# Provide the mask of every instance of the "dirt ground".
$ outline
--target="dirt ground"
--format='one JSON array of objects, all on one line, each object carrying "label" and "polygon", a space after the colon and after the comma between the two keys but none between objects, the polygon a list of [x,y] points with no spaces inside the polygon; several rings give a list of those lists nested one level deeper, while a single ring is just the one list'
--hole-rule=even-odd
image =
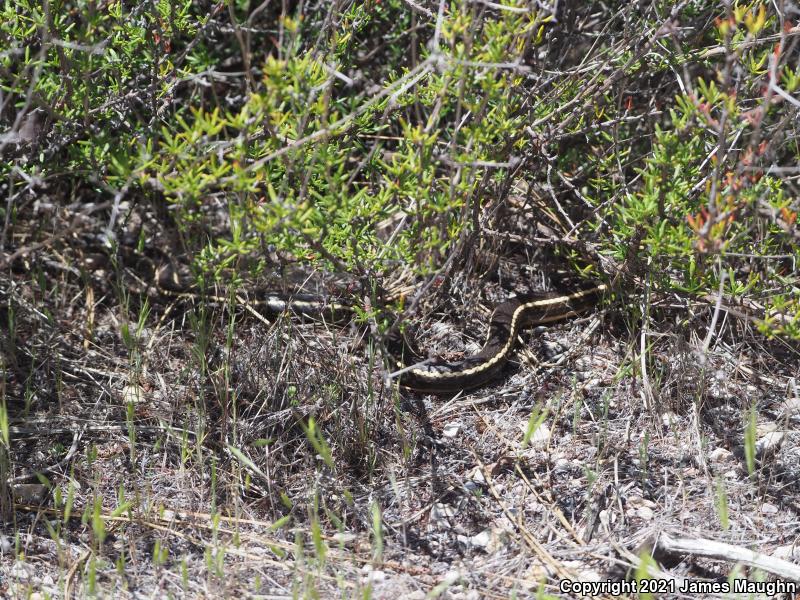
[{"label": "dirt ground", "polygon": [[[0,279],[4,333],[4,396],[11,423],[10,477],[15,504],[1,535],[0,593],[10,598],[83,597],[292,597],[453,598],[576,597],[575,581],[603,583],[587,595],[607,597],[617,590],[609,586],[647,576],[659,578],[661,597],[699,597],[679,590],[697,584],[733,585],[734,579],[790,584],[778,567],[796,559],[800,400],[797,390],[797,349],[780,340],[766,341],[748,321],[710,305],[619,288],[582,318],[524,331],[510,366],[490,385],[448,398],[416,395],[393,384],[369,324],[339,324],[262,315],[246,302],[244,286],[231,304],[160,295],[130,261],[102,260],[85,235],[69,235]],[[479,350],[492,302],[516,291],[521,273],[547,271],[546,254],[503,257],[493,270],[466,269],[452,276],[447,294],[435,288],[409,319],[409,333],[431,354],[459,357]],[[736,551],[763,553],[775,568],[770,572],[752,568]]]}]

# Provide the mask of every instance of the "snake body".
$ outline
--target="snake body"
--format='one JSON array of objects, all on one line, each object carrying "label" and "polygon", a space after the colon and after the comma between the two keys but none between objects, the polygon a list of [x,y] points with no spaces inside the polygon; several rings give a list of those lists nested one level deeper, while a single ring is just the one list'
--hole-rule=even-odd
[{"label": "snake body", "polygon": [[602,283],[591,288],[564,294],[539,295],[532,298],[515,298],[498,305],[491,316],[486,342],[478,353],[455,362],[435,360],[423,366],[409,368],[401,375],[400,384],[405,387],[426,393],[447,394],[470,389],[483,385],[496,377],[508,361],[521,328],[563,320],[581,313],[596,304],[607,288]]},{"label": "snake body", "polygon": [[[402,387],[421,392],[440,395],[452,394],[484,385],[498,375],[508,361],[520,330],[526,327],[564,320],[585,311],[596,304],[608,288],[605,284],[600,284],[589,288],[562,294],[552,293],[514,298],[498,305],[491,316],[486,341],[482,349],[477,353],[457,361],[448,362],[438,358],[422,361],[402,336],[389,342],[389,346],[396,359],[398,382]],[[284,313],[338,320],[353,313],[353,305],[310,295],[267,293],[256,304],[262,309],[275,314]],[[187,284],[172,267],[162,267],[156,271],[157,286],[171,294],[190,295],[185,291]]]}]

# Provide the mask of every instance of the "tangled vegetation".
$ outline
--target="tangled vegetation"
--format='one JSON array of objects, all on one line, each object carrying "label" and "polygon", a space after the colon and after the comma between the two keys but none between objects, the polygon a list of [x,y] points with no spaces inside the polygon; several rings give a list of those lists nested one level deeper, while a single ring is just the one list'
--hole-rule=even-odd
[{"label": "tangled vegetation", "polygon": [[[609,282],[622,323],[615,326],[619,360],[609,390],[630,378],[644,388],[646,414],[700,407],[715,384],[705,363],[720,311],[743,323],[723,343],[751,340],[765,363],[773,362],[785,394],[800,337],[799,199],[800,13],[790,2],[697,0],[629,2],[372,0],[320,2],[149,0],[6,0],[0,11],[0,206],[0,334],[0,512],[18,531],[0,551],[8,565],[24,563],[23,514],[9,484],[33,468],[50,497],[44,535],[56,540],[90,530],[85,568],[59,549],[54,589],[100,595],[152,585],[161,572],[181,574],[164,586],[169,594],[259,593],[247,570],[226,582],[227,554],[252,559],[236,542],[217,543],[227,519],[265,518],[283,537],[266,545],[271,560],[291,565],[285,589],[295,595],[382,594],[361,567],[399,571],[400,550],[387,559],[384,537],[430,557],[454,540],[431,549],[402,527],[388,527],[386,512],[399,494],[394,467],[406,478],[423,468],[414,456],[426,453],[396,389],[355,371],[335,334],[327,358],[309,359],[320,372],[287,375],[282,357],[314,354],[284,321],[267,343],[231,310],[189,309],[183,322],[148,297],[146,275],[136,272],[130,254],[184,262],[204,290],[224,289],[233,305],[245,281],[261,281],[287,266],[353,277],[362,318],[375,333],[393,324],[375,321],[371,303],[385,299],[401,312],[455,311],[481,300],[485,281],[505,287],[495,265],[507,255],[522,256],[551,279],[550,263],[569,270],[572,277]],[[181,509],[209,513],[213,541],[157,539],[149,548],[148,568],[126,577],[128,552],[106,541],[111,524],[136,536],[169,502],[143,499],[149,451],[182,474]],[[96,465],[100,443],[61,439],[36,450],[19,428],[59,414],[90,428],[95,409],[98,421],[122,424],[126,477],[106,483]],[[757,401],[743,393],[738,430],[749,478],[756,472]],[[136,433],[148,419],[163,425],[162,404],[141,399],[157,390],[177,414],[161,434]],[[172,318],[190,334],[182,353],[155,341]],[[661,484],[648,468],[646,433],[636,467],[645,498]],[[729,514],[725,481],[713,479],[713,503],[723,531]],[[702,348],[700,365],[666,365],[685,344]],[[531,572],[532,590],[552,592],[554,569]],[[341,540],[368,531],[368,556]],[[502,596],[517,587],[499,577],[484,588]],[[380,348],[369,346],[365,371],[380,364]],[[602,434],[595,470],[612,443]],[[530,412],[537,428],[555,410]],[[607,419],[612,392],[602,393],[602,415]],[[23,596],[39,587],[29,582],[12,589]],[[442,500],[434,472],[430,502]],[[661,330],[665,339],[645,339],[649,330]],[[577,402],[571,428],[587,405]],[[243,345],[254,352],[237,364]]]}]

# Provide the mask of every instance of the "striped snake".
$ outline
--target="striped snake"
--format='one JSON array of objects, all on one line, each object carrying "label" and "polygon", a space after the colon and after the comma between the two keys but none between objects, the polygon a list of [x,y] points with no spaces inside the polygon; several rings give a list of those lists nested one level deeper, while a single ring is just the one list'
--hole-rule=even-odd
[{"label": "striped snake", "polygon": [[[418,353],[414,352],[401,334],[392,337],[387,344],[399,370],[395,375],[402,387],[420,392],[441,395],[452,394],[484,385],[497,376],[509,360],[520,330],[524,328],[567,319],[583,312],[597,304],[607,289],[606,285],[600,284],[590,288],[564,293],[549,293],[526,297],[517,297],[499,304],[491,315],[486,341],[479,353],[451,362],[437,358],[419,361]],[[331,316],[335,318],[342,314],[353,315],[353,305],[333,302],[319,296],[274,294],[267,293],[255,304],[271,313],[290,313],[301,316]],[[174,295],[189,295],[173,267],[167,266],[156,269],[157,286],[166,293]]]}]

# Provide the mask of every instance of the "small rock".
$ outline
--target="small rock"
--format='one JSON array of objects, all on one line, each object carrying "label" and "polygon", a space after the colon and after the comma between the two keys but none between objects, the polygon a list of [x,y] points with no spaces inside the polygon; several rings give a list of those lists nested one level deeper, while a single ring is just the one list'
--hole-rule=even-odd
[{"label": "small rock", "polygon": [[650,508],[646,506],[642,506],[637,509],[636,513],[641,519],[649,521],[653,519],[654,515],[654,511]]},{"label": "small rock", "polygon": [[666,412],[661,416],[662,420],[663,427],[670,429],[680,423],[680,417],[672,412]]},{"label": "small rock", "polygon": [[485,549],[489,544],[491,540],[491,534],[490,530],[486,529],[481,532],[469,538],[469,543],[474,547]]},{"label": "small rock", "polygon": [[371,572],[370,576],[370,580],[374,582],[381,582],[385,580],[386,579],[386,575],[384,571],[378,570],[376,570]]},{"label": "small rock", "polygon": [[446,589],[453,585],[457,582],[463,578],[460,572],[452,570],[447,572],[440,583],[440,585]]},{"label": "small rock", "polygon": [[559,458],[554,461],[553,472],[562,472],[570,470],[570,461],[565,458]]},{"label": "small rock", "polygon": [[520,582],[520,584],[529,590],[537,591],[540,588],[542,580],[547,578],[549,574],[546,568],[538,564],[532,564],[527,570]]},{"label": "small rock", "polygon": [[473,480],[471,480],[464,483],[464,489],[471,494],[476,495],[480,494],[482,492],[482,488],[480,484]]},{"label": "small rock", "polygon": [[758,436],[764,436],[767,434],[777,431],[779,428],[778,424],[773,421],[770,421],[757,424],[756,431]]},{"label": "small rock", "polygon": [[448,504],[442,503],[436,503],[431,507],[430,516],[430,526],[437,528],[449,528],[449,519],[453,518],[456,514],[456,511],[454,507]]},{"label": "small rock", "polygon": [[443,437],[448,438],[455,438],[458,434],[460,430],[461,426],[458,422],[452,422],[444,426],[442,433]]},{"label": "small rock", "polygon": [[800,397],[794,397],[792,398],[788,398],[781,403],[781,407],[784,413],[790,415],[790,416],[800,414]]},{"label": "small rock", "polygon": [[472,472],[470,479],[477,484],[482,485],[486,485],[486,480],[483,471],[480,467],[475,467]]},{"label": "small rock", "polygon": [[601,581],[603,578],[599,572],[592,570],[587,570],[585,563],[578,566],[579,573],[578,580],[586,582]]},{"label": "small rock", "polygon": [[361,580],[362,580],[362,584],[367,585],[371,583],[378,583],[383,582],[386,578],[386,573],[380,570],[373,569],[373,565],[365,564],[361,570],[363,574]]},{"label": "small rock", "polygon": [[761,510],[762,514],[769,515],[773,515],[778,513],[778,507],[772,504],[764,502],[761,506]]},{"label": "small rock", "polygon": [[131,385],[126,385],[122,391],[122,401],[126,404],[136,404],[141,403],[144,399],[144,391],[141,386],[135,384]]},{"label": "small rock", "polygon": [[[551,436],[551,431],[546,423],[541,423],[532,434],[528,442],[528,446],[535,448],[542,448],[546,446]],[[528,431],[528,423],[526,422],[522,424],[523,436],[527,435]]]},{"label": "small rock", "polygon": [[785,436],[784,432],[776,431],[768,433],[756,442],[756,455],[761,456],[776,451],[780,446]]},{"label": "small rock", "polygon": [[718,463],[725,462],[731,457],[732,453],[726,449],[721,447],[717,447],[709,453],[709,459],[711,462]]},{"label": "small rock", "polygon": [[40,484],[17,484],[12,487],[12,496],[19,502],[25,504],[40,504],[44,499],[47,493],[47,486]]},{"label": "small rock", "polygon": [[27,580],[31,573],[32,568],[25,563],[20,561],[16,561],[10,568],[10,573],[11,577],[23,580]]},{"label": "small rock", "polygon": [[357,536],[355,534],[342,532],[337,532],[339,533],[334,534],[333,539],[338,543],[343,545],[352,543],[357,540]]},{"label": "small rock", "polygon": [[584,388],[586,390],[590,390],[600,386],[602,383],[602,379],[596,377],[590,379],[585,383]]},{"label": "small rock", "polygon": [[615,511],[606,509],[599,512],[599,518],[601,524],[602,524],[605,531],[611,531],[613,526],[617,521],[617,514]]},{"label": "small rock", "polygon": [[550,360],[564,353],[564,347],[560,343],[556,342],[548,341],[544,341],[542,345],[543,355],[549,360]]}]

